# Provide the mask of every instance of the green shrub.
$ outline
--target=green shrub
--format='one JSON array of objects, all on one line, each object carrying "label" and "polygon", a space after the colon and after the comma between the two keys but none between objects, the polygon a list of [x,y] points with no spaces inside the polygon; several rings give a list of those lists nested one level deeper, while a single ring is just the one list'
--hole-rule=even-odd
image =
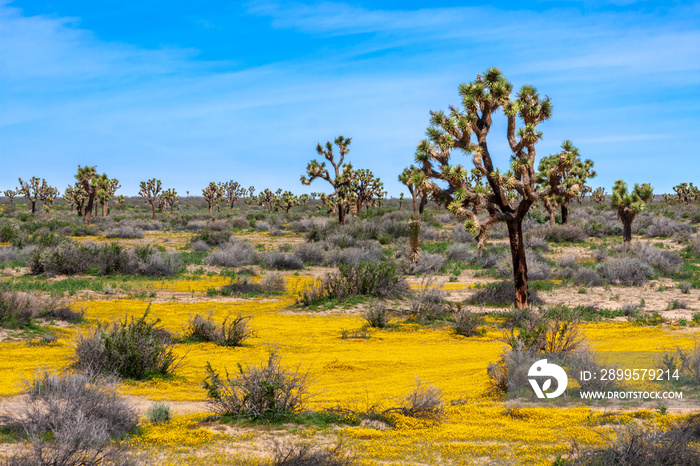
[{"label": "green shrub", "polygon": [[146,412],[146,416],[150,423],[155,424],[168,422],[171,420],[172,414],[170,407],[168,404],[160,402],[153,402]]},{"label": "green shrub", "polygon": [[87,335],[79,334],[76,344],[75,367],[89,373],[113,374],[128,379],[140,380],[172,374],[182,359],[174,355],[170,335],[163,329],[156,326],[161,320],[147,321],[148,308],[140,318],[114,322],[105,328],[99,327]]},{"label": "green shrub", "polygon": [[250,318],[239,315],[235,317],[227,316],[220,325],[216,324],[213,320],[211,312],[206,316],[197,314],[190,318],[187,334],[187,338],[199,341],[209,342],[213,342],[219,345],[233,347],[242,345],[243,340],[251,336],[252,334],[247,325]]}]

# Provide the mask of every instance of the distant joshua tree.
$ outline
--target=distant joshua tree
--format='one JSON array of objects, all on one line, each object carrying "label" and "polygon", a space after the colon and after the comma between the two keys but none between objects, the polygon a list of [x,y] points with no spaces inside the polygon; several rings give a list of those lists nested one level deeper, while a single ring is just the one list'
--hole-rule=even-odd
[{"label": "distant joshua tree", "polygon": [[283,209],[287,215],[289,212],[292,207],[300,205],[300,199],[293,194],[293,193],[289,191],[285,191],[280,195],[276,198],[276,203],[279,209]]},{"label": "distant joshua tree", "polygon": [[398,199],[399,209],[400,211],[402,208],[402,204],[404,200],[404,194],[405,193],[401,192]]},{"label": "distant joshua tree", "polygon": [[268,213],[272,212],[273,208],[276,208],[277,200],[278,196],[269,189],[265,189],[265,190],[258,194],[258,203],[259,205],[267,207]]},{"label": "distant joshua tree", "polygon": [[238,183],[232,180],[221,185],[223,190],[227,203],[231,209],[233,209],[235,202],[242,196],[245,191]]},{"label": "distant joshua tree", "polygon": [[[402,173],[398,176],[398,180],[407,187],[412,197],[413,207],[413,217],[416,218],[423,214],[424,208],[427,203],[431,189],[431,184],[427,182],[427,179],[424,172],[412,165],[409,167],[404,169]],[[400,201],[400,209],[403,200],[403,196]],[[417,201],[420,196],[420,202]]]},{"label": "distant joshua tree", "polygon": [[36,177],[32,177],[26,184],[20,177],[19,182],[20,185],[17,191],[24,194],[25,197],[30,203],[32,215],[36,212],[36,203],[39,199],[39,195],[41,186],[40,183],[40,179]]},{"label": "distant joshua tree", "polygon": [[119,207],[120,212],[123,212],[123,208],[125,203],[125,197],[122,195],[118,195],[120,196],[116,196],[114,200],[115,202]]},{"label": "distant joshua tree", "polygon": [[600,187],[595,189],[591,192],[591,196],[592,200],[598,204],[603,204],[605,201],[606,194],[605,193],[605,189],[602,187]]},{"label": "distant joshua tree", "polygon": [[89,226],[92,213],[92,210],[97,192],[99,188],[97,180],[98,176],[96,170],[96,166],[89,166],[81,167],[79,164],[78,168],[78,172],[75,176],[77,181],[75,190],[79,189],[84,197],[83,203],[84,202],[88,203],[84,208],[85,219],[85,224]]},{"label": "distant joshua tree", "polygon": [[174,210],[174,206],[178,203],[180,199],[176,191],[172,188],[168,188],[170,189],[164,191],[160,196],[164,204],[170,208],[170,213],[172,214]]},{"label": "distant joshua tree", "polygon": [[677,185],[672,188],[676,193],[678,198],[678,202],[686,204],[691,203],[700,198],[700,189],[691,183],[681,183]]},{"label": "distant joshua tree", "polygon": [[158,198],[158,194],[161,192],[162,186],[161,180],[154,179],[149,180],[140,182],[140,188],[139,195],[143,197],[152,207],[152,218],[156,220],[156,206]]},{"label": "distant joshua tree", "polygon": [[[532,205],[548,196],[562,195],[557,180],[561,173],[570,168],[575,161],[575,154],[565,150],[556,156],[557,164],[549,169],[549,187],[544,188],[536,182],[540,178],[535,171],[536,144],[543,135],[537,129],[538,125],[551,117],[552,107],[549,97],[541,98],[534,87],[525,84],[511,100],[512,86],[497,68],[491,68],[471,82],[460,86],[461,109],[451,106],[449,113],[431,111],[430,125],[427,130],[428,139],[420,142],[416,152],[416,159],[431,186],[432,195],[458,218],[462,218],[466,229],[477,234],[477,239],[481,248],[491,225],[500,222],[506,223],[512,260],[515,289],[515,306],[520,309],[530,304],[524,237],[521,223]],[[495,168],[487,141],[494,115],[501,108],[507,121],[506,139],[512,156],[510,170],[503,172]],[[454,159],[453,153],[457,151],[471,155],[475,170],[471,173]],[[477,217],[482,212],[489,214],[485,219]],[[524,126],[516,129],[519,120]],[[429,180],[438,180],[441,185]]]},{"label": "distant joshua tree", "polygon": [[339,135],[333,142],[338,146],[339,158],[336,162],[332,144],[329,140],[324,147],[319,143],[316,148],[317,153],[324,156],[331,164],[334,170],[333,177],[329,172],[325,162],[320,163],[314,159],[307,166],[307,175],[301,177],[301,182],[305,185],[310,185],[312,181],[318,178],[324,179],[334,188],[334,192],[327,197],[334,198],[333,202],[327,200],[326,205],[337,210],[338,218],[340,224],[344,224],[346,215],[349,210],[349,204],[354,200],[352,194],[351,186],[353,181],[354,173],[351,164],[344,164],[344,160],[349,151],[348,147],[351,142],[351,138],[345,138]]},{"label": "distant joshua tree", "polygon": [[208,204],[209,211],[209,215],[213,217],[213,210],[214,206],[218,204],[223,195],[223,191],[220,185],[214,182],[210,182],[208,186],[202,190],[202,193],[204,198]]},{"label": "distant joshua tree", "polygon": [[357,214],[360,214],[363,206],[376,207],[381,200],[383,193],[383,184],[379,178],[374,176],[370,170],[364,169],[358,169],[354,174],[351,186],[355,198]]},{"label": "distant joshua tree", "polygon": [[9,203],[12,204],[15,197],[18,194],[17,191],[10,189],[4,191],[4,195],[9,199]]},{"label": "distant joshua tree", "polygon": [[[550,216],[550,222],[553,227],[555,223],[555,208],[560,205],[561,213],[561,223],[566,224],[568,220],[568,204],[570,200],[578,197],[584,189],[587,180],[596,176],[596,172],[592,170],[594,163],[590,160],[581,161],[578,149],[569,141],[563,141],[561,153],[557,154],[541,158],[539,165],[540,176],[538,181],[543,189],[549,189],[550,178],[558,184],[558,194],[554,192],[550,195],[543,198],[543,203]],[[573,154],[575,161],[570,167],[560,171],[552,178],[549,173],[560,164],[559,158],[562,153]]]},{"label": "distant joshua tree", "polygon": [[640,212],[644,210],[646,203],[653,197],[653,189],[650,184],[635,184],[632,192],[627,193],[627,184],[620,180],[616,180],[611,198],[612,204],[617,210],[618,218],[623,223],[623,240],[626,244],[631,242],[631,226],[633,221]]}]

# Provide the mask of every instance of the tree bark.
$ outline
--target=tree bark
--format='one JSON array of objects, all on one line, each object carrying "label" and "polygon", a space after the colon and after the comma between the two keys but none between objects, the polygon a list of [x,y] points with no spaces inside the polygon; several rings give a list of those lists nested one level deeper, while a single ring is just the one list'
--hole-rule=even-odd
[{"label": "tree bark", "polygon": [[85,223],[86,225],[90,225],[90,221],[92,212],[92,207],[94,200],[94,196],[90,195],[88,198],[88,202],[86,207],[85,210],[85,219],[86,219]]},{"label": "tree bark", "polygon": [[342,203],[338,203],[337,206],[338,210],[339,222],[340,225],[344,225],[345,221],[345,213],[344,204]]},{"label": "tree bark", "polygon": [[156,201],[152,200],[150,202],[152,206],[152,219],[154,219],[155,221],[156,217],[155,202]]},{"label": "tree bark", "polygon": [[522,219],[517,219],[507,223],[511,249],[515,289],[515,304],[516,308],[524,308],[529,306],[529,296],[525,245],[523,240],[522,227]]},{"label": "tree bark", "polygon": [[619,218],[623,225],[623,243],[630,243],[632,235],[631,228],[632,223],[634,219],[635,215],[626,209],[619,213]]},{"label": "tree bark", "polygon": [[428,198],[427,194],[424,194],[421,198],[418,211],[419,215],[422,215],[424,211],[425,206],[427,203],[427,198]]},{"label": "tree bark", "polygon": [[30,201],[32,206],[31,212],[33,213],[31,214],[35,214],[35,211],[36,201]]},{"label": "tree bark", "polygon": [[562,224],[566,224],[568,220],[568,203],[564,201],[561,205],[561,222]]}]

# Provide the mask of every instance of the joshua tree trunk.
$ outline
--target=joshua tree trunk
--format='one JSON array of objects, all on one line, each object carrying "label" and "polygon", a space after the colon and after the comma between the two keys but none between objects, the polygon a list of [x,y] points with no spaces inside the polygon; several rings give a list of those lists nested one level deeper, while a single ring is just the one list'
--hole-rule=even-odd
[{"label": "joshua tree trunk", "polygon": [[566,224],[568,220],[568,204],[565,200],[561,205],[561,222],[562,224]]},{"label": "joshua tree trunk", "polygon": [[515,307],[520,308],[529,307],[529,296],[525,245],[523,240],[522,227],[522,219],[515,219],[515,220],[507,222],[507,226],[509,235],[511,249],[515,289],[516,294],[515,301]]},{"label": "joshua tree trunk", "polygon": [[35,214],[36,206],[36,201],[30,201],[32,206],[31,210],[32,214]]},{"label": "joshua tree trunk", "polygon": [[106,210],[106,206],[107,207],[105,202],[101,202],[102,213],[102,217],[105,217],[107,212]]},{"label": "joshua tree trunk", "polygon": [[543,203],[545,208],[548,212],[550,216],[550,226],[553,227],[555,226],[555,219],[554,206],[552,206],[551,201],[547,198],[545,198]]},{"label": "joshua tree trunk", "polygon": [[418,211],[419,215],[422,215],[424,211],[425,205],[427,204],[427,200],[428,198],[427,194],[423,194],[423,195],[420,202]]},{"label": "joshua tree trunk", "polygon": [[413,208],[413,216],[415,219],[418,215],[417,199],[417,195],[413,193],[412,192]]},{"label": "joshua tree trunk", "polygon": [[338,203],[338,213],[339,223],[340,225],[344,225],[345,221],[345,207],[344,203],[340,202],[342,203]]},{"label": "joshua tree trunk", "polygon": [[85,223],[86,225],[90,225],[90,221],[92,212],[92,206],[94,201],[94,197],[93,196],[89,196],[88,202],[86,207],[85,210],[85,219],[86,219]]},{"label": "joshua tree trunk", "polygon": [[152,207],[152,219],[156,220],[156,212],[155,205],[155,201],[150,201],[150,203]]}]

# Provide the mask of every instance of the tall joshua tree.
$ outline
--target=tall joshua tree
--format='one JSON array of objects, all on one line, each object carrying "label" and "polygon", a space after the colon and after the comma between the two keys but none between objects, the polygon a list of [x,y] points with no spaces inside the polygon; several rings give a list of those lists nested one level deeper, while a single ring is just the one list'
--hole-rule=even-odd
[{"label": "tall joshua tree", "polygon": [[[561,147],[563,151],[573,154],[575,158],[574,163],[568,168],[561,171],[555,178],[555,182],[559,185],[561,194],[553,194],[542,199],[545,207],[550,215],[550,222],[553,227],[555,223],[555,217],[554,212],[556,207],[560,205],[561,211],[561,223],[566,224],[568,220],[568,204],[570,200],[575,198],[586,189],[585,183],[588,179],[596,176],[596,172],[592,170],[594,163],[590,160],[581,161],[579,151],[570,141],[564,141]],[[538,180],[544,189],[549,188],[549,182],[550,178],[549,173],[551,169],[558,166],[559,162],[559,154],[541,158],[539,165],[540,176]]]},{"label": "tall joshua tree", "polygon": [[139,194],[151,205],[152,209],[152,218],[156,220],[156,208],[158,196],[162,188],[161,180],[154,179],[149,180],[140,182],[140,189]]},{"label": "tall joshua tree", "polygon": [[650,184],[635,184],[633,189],[629,194],[627,191],[627,184],[621,180],[616,180],[611,197],[612,205],[617,209],[618,219],[623,223],[623,239],[624,243],[630,243],[632,234],[631,229],[632,222],[636,217],[645,207],[646,203],[650,201],[653,195],[653,189]]},{"label": "tall joshua tree", "polygon": [[351,138],[345,138],[339,135],[334,141],[338,148],[339,158],[336,162],[332,143],[328,140],[324,148],[319,142],[316,148],[317,153],[324,156],[331,164],[334,170],[333,178],[328,170],[324,161],[320,163],[314,159],[307,166],[307,175],[301,177],[301,181],[304,185],[308,185],[317,178],[325,179],[333,188],[334,192],[328,196],[334,198],[335,202],[327,205],[333,205],[337,210],[339,223],[344,225],[346,214],[349,209],[349,202],[352,201],[351,185],[353,180],[354,174],[351,164],[344,164],[344,160],[349,151],[348,147],[351,142]]},{"label": "tall joshua tree", "polygon": [[176,192],[174,188],[170,188],[164,191],[160,196],[164,204],[165,205],[169,206],[171,215],[174,210],[174,205],[178,203],[180,199]]},{"label": "tall joshua tree", "polygon": [[[482,246],[489,228],[497,222],[505,222],[508,230],[515,286],[515,306],[521,308],[529,305],[528,275],[522,229],[522,221],[532,205],[543,198],[563,192],[557,183],[559,174],[573,165],[576,156],[566,150],[557,155],[558,164],[549,170],[550,187],[544,189],[537,181],[539,177],[534,168],[536,153],[535,146],[543,134],[536,129],[538,125],[551,117],[552,107],[549,97],[541,98],[534,87],[525,84],[511,100],[512,86],[497,68],[491,68],[470,83],[461,85],[459,91],[462,98],[462,108],[450,107],[449,113],[431,111],[431,124],[427,130],[428,139],[420,142],[416,152],[416,161],[421,164],[426,178],[448,183],[445,189],[431,181],[432,196],[457,217],[465,219],[465,228],[477,234],[478,243]],[[503,173],[494,167],[487,140],[493,121],[493,116],[501,108],[507,120],[506,138],[512,155],[510,170]],[[472,174],[452,158],[456,149],[470,155],[476,171]],[[485,212],[487,216],[483,221],[476,215]],[[523,125],[520,129],[516,129],[519,120]]]},{"label": "tall joshua tree", "polygon": [[96,166],[89,166],[81,167],[79,164],[78,168],[78,172],[75,176],[77,181],[75,189],[80,189],[84,198],[83,202],[87,201],[87,205],[84,208],[85,219],[85,224],[89,226],[95,198],[99,187],[97,179],[98,177],[96,170]]},{"label": "tall joshua tree", "polygon": [[213,207],[218,204],[223,195],[223,190],[220,185],[214,182],[210,182],[208,186],[202,190],[202,193],[204,198],[208,204],[209,211],[209,215],[213,217]]},{"label": "tall joshua tree", "polygon": [[[423,171],[412,165],[406,169],[398,176],[398,180],[407,187],[412,197],[413,205],[413,217],[416,218],[423,214],[424,208],[427,203],[429,195],[431,191],[431,185],[428,181]],[[404,198],[402,196],[399,209]]]},{"label": "tall joshua tree", "polygon": [[245,191],[245,189],[240,186],[238,182],[231,181],[221,184],[228,206],[229,204],[230,209],[233,209],[235,202],[242,196]]}]

